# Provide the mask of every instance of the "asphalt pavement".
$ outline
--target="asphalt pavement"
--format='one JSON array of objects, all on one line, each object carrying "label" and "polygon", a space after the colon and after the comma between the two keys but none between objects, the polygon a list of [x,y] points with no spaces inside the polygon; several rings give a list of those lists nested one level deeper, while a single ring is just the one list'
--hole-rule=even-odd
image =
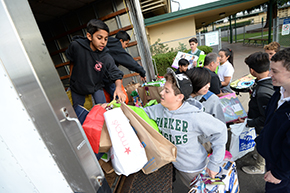
[{"label": "asphalt pavement", "polygon": [[[254,160],[251,156],[256,152],[251,152],[246,155],[240,159],[236,160],[237,167],[238,177],[240,188],[240,193],[261,193],[265,192],[264,189],[265,181],[264,183],[263,176],[265,175],[249,175],[245,173],[240,168],[245,165],[254,165]],[[245,46],[241,43],[230,44],[223,41],[222,47],[227,47],[233,50],[234,56],[234,64],[235,72],[233,78],[235,80],[244,76],[245,75],[249,74],[248,66],[244,63],[244,59],[251,54],[259,51],[263,51],[262,46]],[[183,184],[177,174],[177,180],[173,183],[174,190],[173,188],[173,193],[185,193],[189,191]],[[238,97],[245,110],[248,111],[249,93],[240,93]],[[230,141],[230,133],[229,131],[229,143]]]}]

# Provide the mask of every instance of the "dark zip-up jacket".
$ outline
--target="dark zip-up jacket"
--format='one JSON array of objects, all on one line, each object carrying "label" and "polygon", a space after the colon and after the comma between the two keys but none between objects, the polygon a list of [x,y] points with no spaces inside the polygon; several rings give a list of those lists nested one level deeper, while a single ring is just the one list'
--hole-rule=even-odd
[{"label": "dark zip-up jacket", "polygon": [[145,77],[146,72],[143,68],[143,67],[139,65],[129,53],[128,54],[124,48],[123,48],[121,43],[117,38],[109,37],[108,40],[107,46],[105,47],[109,48],[109,53],[113,58],[115,62],[116,65],[121,65],[132,71],[139,73],[141,77]]},{"label": "dark zip-up jacket", "polygon": [[269,102],[266,112],[266,118],[265,125],[260,134],[255,140],[257,144],[256,145],[258,152],[264,157],[266,161],[271,167],[270,169],[273,176],[278,179],[283,180],[290,180],[290,102],[285,102],[277,109],[278,102],[281,96],[279,88],[275,88],[275,92]]},{"label": "dark zip-up jacket", "polygon": [[76,36],[71,43],[65,53],[68,59],[74,64],[72,72],[70,79],[70,88],[75,92],[82,95],[92,94],[98,90],[103,89],[104,86],[103,81],[104,78],[108,79],[114,82],[119,79],[123,79],[123,72],[117,68],[113,59],[110,55],[106,47],[101,51],[98,50],[94,51],[90,48],[90,41],[86,37]]},{"label": "dark zip-up jacket", "polygon": [[254,86],[249,104],[248,120],[247,122],[248,126],[253,127],[255,127],[257,133],[259,134],[262,129],[263,129],[265,121],[265,114],[268,102],[273,94],[275,92],[273,87],[271,78],[270,78],[262,80],[258,81],[257,81],[255,86]]}]

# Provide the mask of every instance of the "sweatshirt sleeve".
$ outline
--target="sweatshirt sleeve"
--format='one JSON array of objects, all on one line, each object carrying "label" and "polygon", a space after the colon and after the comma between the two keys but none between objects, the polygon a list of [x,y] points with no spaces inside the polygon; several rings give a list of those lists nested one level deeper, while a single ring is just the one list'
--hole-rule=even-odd
[{"label": "sweatshirt sleeve", "polygon": [[215,172],[219,172],[220,167],[223,161],[225,155],[225,151],[226,147],[225,147],[227,140],[227,129],[225,124],[224,123],[208,114],[204,113],[207,115],[203,115],[207,117],[204,117],[206,121],[201,121],[199,126],[201,131],[205,136],[209,137],[210,141],[212,144],[213,153],[212,154],[209,158],[209,162],[207,166],[209,169]]},{"label": "sweatshirt sleeve", "polygon": [[115,65],[113,60],[112,57],[108,57],[107,61],[106,62],[107,69],[106,74],[106,75],[112,82],[116,82],[115,81],[123,78],[124,73]]},{"label": "sweatshirt sleeve", "polygon": [[156,120],[154,119],[156,119],[154,115],[155,115],[154,111],[155,113],[155,109],[156,105],[153,106],[149,106],[144,108],[143,109],[150,119]]},{"label": "sweatshirt sleeve", "polygon": [[137,63],[131,55],[126,52],[126,50],[121,47],[118,47],[118,49],[115,49],[111,48],[110,53],[110,54],[113,58],[116,64],[119,65],[119,64],[127,68],[132,71],[139,73],[141,77],[145,77],[146,72],[145,71],[142,66]]},{"label": "sweatshirt sleeve", "polygon": [[248,126],[257,128],[263,128],[265,121],[265,114],[267,105],[271,97],[272,96],[266,93],[261,93],[257,98],[257,105],[259,109],[260,116],[257,117],[253,119],[249,119],[247,122]]},{"label": "sweatshirt sleeve", "polygon": [[74,44],[78,44],[74,41],[72,41],[68,48],[65,52],[65,54],[68,60],[72,62],[74,61],[74,57],[75,47],[76,45]]},{"label": "sweatshirt sleeve", "polygon": [[272,169],[271,167],[271,172],[274,177],[281,180],[285,180],[285,179],[289,180],[290,172],[290,156],[289,152],[290,146],[290,131],[289,128],[285,138],[281,143],[282,145],[281,144],[282,151],[279,158],[276,160],[278,160],[273,167]]}]

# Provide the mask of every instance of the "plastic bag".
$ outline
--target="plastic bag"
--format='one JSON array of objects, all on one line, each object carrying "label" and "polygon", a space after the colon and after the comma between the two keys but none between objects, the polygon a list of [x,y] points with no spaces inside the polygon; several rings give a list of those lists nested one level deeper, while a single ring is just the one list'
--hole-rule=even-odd
[{"label": "plastic bag", "polygon": [[114,169],[117,174],[122,174],[127,176],[133,173],[137,172],[142,169],[147,162],[148,161],[146,155],[145,150],[143,146],[140,142],[128,120],[120,108],[115,108],[104,113],[107,129],[108,129],[112,145],[110,152],[112,163]]},{"label": "plastic bag", "polygon": [[231,136],[230,151],[233,157],[232,156],[233,161],[234,161],[242,157],[248,153],[254,150],[255,145],[255,141],[253,140],[257,137],[256,136],[255,128],[246,126],[247,120],[244,121],[246,122],[237,124],[230,125],[232,134]]}]

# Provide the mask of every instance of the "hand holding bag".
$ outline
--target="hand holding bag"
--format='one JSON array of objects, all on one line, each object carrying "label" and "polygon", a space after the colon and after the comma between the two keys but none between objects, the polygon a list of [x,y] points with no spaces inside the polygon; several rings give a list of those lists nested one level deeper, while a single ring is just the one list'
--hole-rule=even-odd
[{"label": "hand holding bag", "polygon": [[148,161],[146,155],[143,145],[140,142],[128,120],[120,108],[115,108],[104,113],[106,124],[108,129],[112,144],[110,151],[112,164],[114,169],[116,173],[122,174],[127,176],[133,173],[137,172],[142,169],[147,162]]}]

